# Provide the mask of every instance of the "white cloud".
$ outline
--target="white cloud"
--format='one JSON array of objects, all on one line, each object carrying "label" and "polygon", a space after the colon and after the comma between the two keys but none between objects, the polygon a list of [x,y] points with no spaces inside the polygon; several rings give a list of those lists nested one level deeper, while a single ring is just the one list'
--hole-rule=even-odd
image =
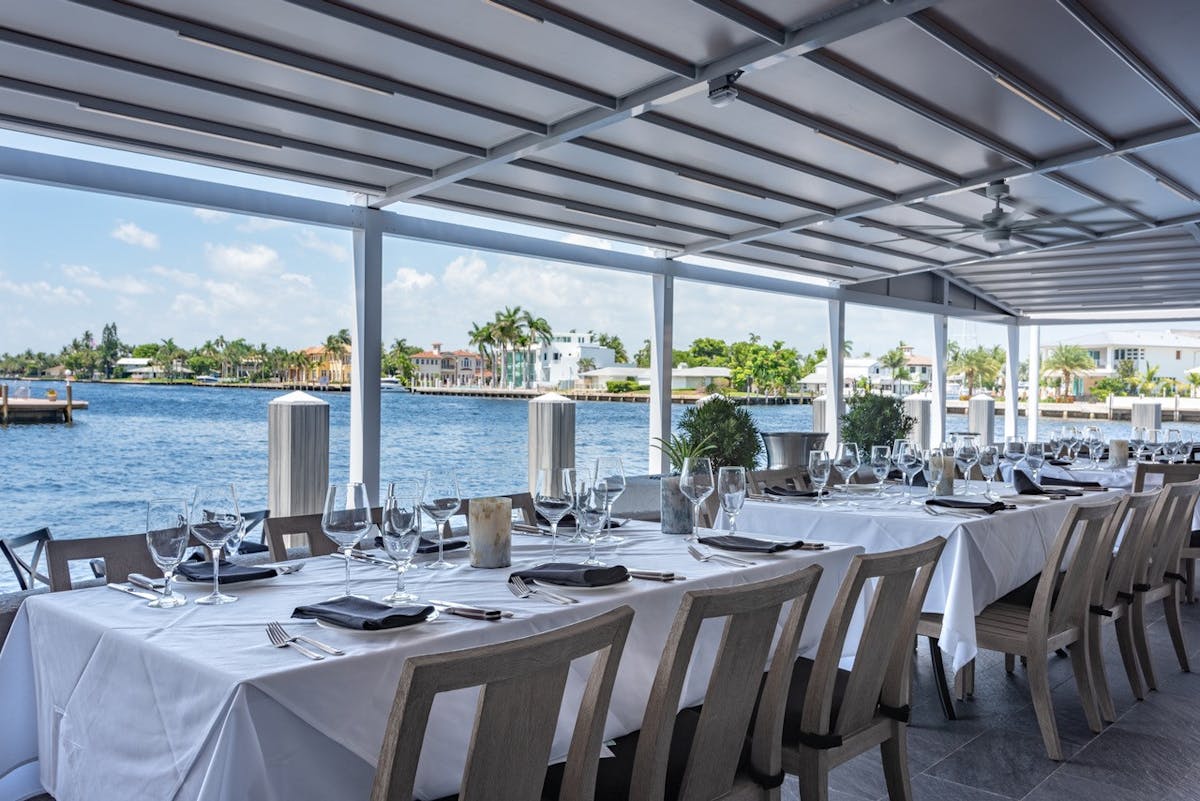
[{"label": "white cloud", "polygon": [[299,285],[309,289],[313,288],[313,282],[310,276],[301,274],[284,272],[279,277],[281,280]]},{"label": "white cloud", "polygon": [[193,208],[193,215],[206,223],[218,223],[226,221],[231,216],[229,213],[211,209],[203,208]]},{"label": "white cloud", "polygon": [[250,217],[236,227],[238,231],[246,233],[253,233],[271,230],[293,224],[286,221],[270,218]]},{"label": "white cloud", "polygon": [[83,286],[115,292],[124,295],[142,295],[149,294],[154,290],[151,285],[131,275],[107,276],[102,275],[86,265],[64,265],[62,269],[65,275],[74,282]]},{"label": "white cloud", "polygon": [[468,289],[478,284],[488,270],[487,262],[477,253],[473,252],[456,257],[446,266],[443,276],[443,283],[453,288],[461,288]]},{"label": "white cloud", "polygon": [[343,244],[320,237],[316,232],[310,229],[302,229],[295,239],[301,247],[324,254],[335,262],[347,264],[351,262],[351,250]]},{"label": "white cloud", "polygon": [[167,279],[186,287],[193,287],[197,286],[201,283],[201,279],[197,274],[173,268],[166,267],[162,265],[154,265],[149,268],[151,273]]},{"label": "white cloud", "polygon": [[278,253],[273,249],[263,244],[243,245],[216,245],[208,242],[205,246],[206,257],[211,268],[220,273],[242,277],[261,276],[278,273],[282,266]]},{"label": "white cloud", "polygon": [[114,238],[128,244],[152,250],[158,249],[160,243],[158,235],[143,229],[131,222],[122,222],[109,234]]},{"label": "white cloud", "polygon": [[396,270],[395,277],[385,286],[385,292],[394,291],[409,292],[426,289],[437,283],[434,275],[416,270],[408,267],[401,267]]},{"label": "white cloud", "polygon": [[13,281],[0,274],[0,295],[4,295],[34,299],[40,302],[61,305],[80,305],[90,303],[90,298],[81,290],[60,285],[53,285],[45,281],[37,281],[21,282]]}]

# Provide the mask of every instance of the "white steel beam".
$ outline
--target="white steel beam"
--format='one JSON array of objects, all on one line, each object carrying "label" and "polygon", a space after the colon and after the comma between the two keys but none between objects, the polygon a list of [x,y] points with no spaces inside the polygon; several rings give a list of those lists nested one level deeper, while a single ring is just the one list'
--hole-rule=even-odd
[{"label": "white steel beam", "polygon": [[1006,438],[1017,436],[1019,407],[1020,328],[1014,324],[1006,325],[1007,341],[1005,372],[1005,408],[1004,431]]},{"label": "white steel beam", "polygon": [[1026,439],[1030,442],[1038,442],[1038,427],[1040,411],[1041,368],[1040,341],[1040,329],[1038,325],[1030,325],[1029,330],[1029,353],[1028,364],[1029,386],[1027,402],[1027,420]]},{"label": "white steel beam", "polygon": [[946,440],[947,364],[948,330],[948,317],[944,314],[935,314],[932,319],[934,347],[931,382],[932,402],[930,429],[930,447],[939,447]]},{"label": "white steel beam", "polygon": [[[832,456],[840,442],[840,427],[841,419],[845,412],[844,378],[845,374],[845,303],[841,301],[829,301],[827,305],[828,336],[827,377],[825,412],[826,448]],[[870,447],[869,443],[857,443],[861,446]]]},{"label": "white steel beam", "polygon": [[667,474],[672,469],[668,457],[658,445],[660,440],[670,440],[671,434],[674,278],[669,275],[653,275],[652,280],[653,308],[654,321],[651,341],[650,390],[649,473]]},{"label": "white steel beam", "polygon": [[351,359],[350,480],[364,483],[372,506],[379,506],[381,430],[381,409],[380,386],[382,328],[382,229],[380,212],[366,209],[363,226],[353,231],[355,308]]}]

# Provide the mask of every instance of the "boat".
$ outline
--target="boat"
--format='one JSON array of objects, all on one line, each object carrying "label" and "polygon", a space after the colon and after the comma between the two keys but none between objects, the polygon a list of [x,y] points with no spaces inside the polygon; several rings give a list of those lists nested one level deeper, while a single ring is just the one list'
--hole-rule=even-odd
[{"label": "boat", "polygon": [[380,378],[380,388],[384,391],[399,391],[404,392],[409,390],[397,376],[384,376]]},{"label": "boat", "polygon": [[213,375],[201,375],[194,378],[194,383],[198,385],[217,385],[220,381],[219,376]]}]

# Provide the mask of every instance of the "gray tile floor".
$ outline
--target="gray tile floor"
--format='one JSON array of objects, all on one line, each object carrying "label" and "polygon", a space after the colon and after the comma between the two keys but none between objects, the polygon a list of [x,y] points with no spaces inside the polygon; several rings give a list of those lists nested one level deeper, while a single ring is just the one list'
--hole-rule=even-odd
[{"label": "gray tile floor", "polygon": [[[1002,655],[982,654],[977,668],[975,697],[957,704],[958,721],[945,721],[934,694],[927,645],[922,641],[918,654],[913,703],[913,722],[909,728],[909,754],[914,801],[1000,801],[1016,799],[1031,801],[1200,801],[1200,604],[1184,607],[1185,637],[1195,674],[1181,673],[1161,616],[1151,625],[1151,639],[1160,688],[1138,703],[1130,691],[1110,627],[1105,627],[1105,664],[1119,720],[1095,736],[1087,728],[1067,659],[1050,658],[1055,711],[1067,760],[1059,764],[1046,758],[1022,668],[1010,676],[1004,672]],[[873,801],[887,798],[878,752],[872,750],[837,768],[831,775],[831,801]],[[799,795],[793,778],[784,787],[783,801],[797,801]]]}]

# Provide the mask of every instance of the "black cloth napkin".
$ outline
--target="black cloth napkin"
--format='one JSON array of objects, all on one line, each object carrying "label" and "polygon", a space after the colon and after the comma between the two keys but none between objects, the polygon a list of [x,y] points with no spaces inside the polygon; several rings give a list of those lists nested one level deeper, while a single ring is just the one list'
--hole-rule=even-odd
[{"label": "black cloth napkin", "polygon": [[928,483],[923,470],[915,474],[911,480],[911,486],[916,487],[927,487]]},{"label": "black cloth napkin", "polygon": [[820,492],[813,490],[797,490],[779,486],[770,486],[763,490],[764,494],[779,497],[804,498],[816,498],[820,495],[828,495],[831,493],[827,490]]},{"label": "black cloth napkin", "polygon": [[779,541],[763,540],[737,535],[714,535],[699,538],[700,543],[725,550],[758,553],[775,553],[804,547],[804,541]]},{"label": "black cloth napkin", "polygon": [[985,511],[989,514],[1004,510],[1006,506],[1003,502],[997,501],[973,500],[962,498],[932,498],[925,501],[927,506],[933,506],[956,509]]},{"label": "black cloth napkin", "polygon": [[[576,528],[578,524],[576,519],[573,513],[568,513],[559,521],[559,529],[560,531],[566,528]],[[550,521],[538,512],[536,516],[538,524],[547,528],[550,526]],[[609,522],[610,528],[618,528],[626,521],[617,519],[614,516]]]},{"label": "black cloth napkin", "polygon": [[1065,467],[1073,464],[1072,460],[1055,458],[1045,460],[1045,463],[1054,466]]},{"label": "black cloth napkin", "polygon": [[347,628],[370,631],[402,627],[422,622],[435,610],[432,606],[416,605],[394,607],[375,601],[353,597],[344,597],[315,604],[298,607],[292,613],[292,618],[313,618]]},{"label": "black cloth napkin", "polygon": [[[238,565],[221,559],[220,563],[219,578],[221,585],[276,577],[279,573],[273,568],[268,568]],[[189,580],[195,582],[211,582],[213,578],[213,563],[209,561],[184,562],[179,565],[177,572]]]},{"label": "black cloth napkin", "polygon": [[[423,535],[417,548],[417,553],[422,554],[436,553],[438,550],[438,541],[436,537]],[[468,543],[468,538],[449,538],[442,541],[443,551],[451,551],[467,547]]]},{"label": "black cloth napkin", "polygon": [[1082,496],[1081,492],[1071,490],[1064,488],[1053,491],[1048,491],[1038,484],[1027,474],[1023,471],[1019,470],[1013,470],[1013,485],[1019,495],[1042,495],[1053,494],[1075,496]]},{"label": "black cloth napkin", "polygon": [[1043,476],[1041,482],[1042,486],[1066,487],[1070,487],[1094,489],[1103,489],[1101,482],[1054,477],[1050,476]]},{"label": "black cloth napkin", "polygon": [[556,585],[582,587],[600,587],[627,581],[629,577],[628,569],[621,565],[600,567],[571,563],[548,563],[527,569],[515,571],[510,575],[526,579],[532,579]]}]

